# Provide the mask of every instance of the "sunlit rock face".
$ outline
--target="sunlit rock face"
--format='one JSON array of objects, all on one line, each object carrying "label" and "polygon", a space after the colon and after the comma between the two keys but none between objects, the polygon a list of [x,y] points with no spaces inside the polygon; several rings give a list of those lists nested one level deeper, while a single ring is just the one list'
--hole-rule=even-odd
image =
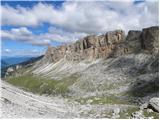
[{"label": "sunlit rock face", "polygon": [[91,59],[92,60],[99,58],[103,58],[108,57],[112,54],[117,44],[124,41],[125,39],[125,35],[124,31],[120,30],[115,30],[117,31],[107,32],[106,34],[97,36],[93,35],[87,36],[79,40],[72,44],[66,45],[61,46],[56,48],[50,47],[48,47],[48,49],[46,52],[44,59],[47,59],[48,61],[55,62],[61,59],[62,58],[66,58],[67,60],[76,61],[87,59]]},{"label": "sunlit rock face", "polygon": [[119,56],[126,54],[134,53],[138,53],[143,51],[147,51],[149,53],[154,53],[154,54],[158,53],[158,38],[159,40],[158,34],[159,28],[157,27],[149,27],[151,28],[146,28],[141,31],[133,30],[129,31],[127,36],[126,37],[124,31],[120,30],[110,31],[112,32],[107,32],[106,34],[100,35],[99,36],[93,35],[87,36],[79,40],[72,44],[67,45],[63,45],[56,48],[52,47],[48,47],[48,49],[46,52],[44,59],[50,62],[56,62],[63,58],[65,58],[70,61],[78,61],[86,59],[94,60],[98,58],[118,57]]}]

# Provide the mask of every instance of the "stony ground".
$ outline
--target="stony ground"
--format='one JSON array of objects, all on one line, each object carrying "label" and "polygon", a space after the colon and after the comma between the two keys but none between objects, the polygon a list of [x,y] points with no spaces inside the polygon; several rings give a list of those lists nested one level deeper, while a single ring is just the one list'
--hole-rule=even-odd
[{"label": "stony ground", "polygon": [[58,97],[53,98],[45,96],[40,96],[32,94],[33,93],[26,92],[11,85],[3,81],[1,82],[2,88],[2,94],[1,98],[2,106],[2,117],[20,118],[26,117],[27,118],[43,117],[44,118],[48,117],[55,118],[59,117],[62,118],[74,117],[74,116],[71,111],[75,109],[67,105],[65,100]]},{"label": "stony ground", "polygon": [[[61,81],[56,83],[59,88],[51,87],[53,92],[60,92],[60,94],[55,96],[37,95],[25,91],[19,88],[22,87],[29,87],[34,93],[34,86],[38,83],[34,80],[34,84],[18,84],[21,80],[17,82],[17,78],[11,77],[12,82],[11,83],[18,86],[18,88],[11,85],[3,81],[2,82],[2,95],[1,99],[2,105],[1,107],[2,111],[2,117],[8,117],[17,118],[24,117],[35,118],[39,117],[48,118],[129,118],[133,117],[140,118],[148,118],[153,117],[154,113],[153,111],[146,117],[143,115],[145,111],[139,111],[140,105],[144,103],[149,101],[153,97],[158,97],[158,61],[158,57],[157,57],[142,53],[138,54],[134,54],[126,55],[121,57],[105,59],[100,59],[93,61],[69,62],[63,59],[58,62],[54,64],[50,63],[39,64],[38,62],[32,67],[23,71],[23,73],[29,73],[38,76],[42,77],[43,81],[48,79],[52,80],[45,83],[43,82],[43,88],[47,88],[50,87],[50,83],[57,81]],[[72,84],[68,84],[68,79],[76,79]],[[61,93],[66,91],[67,89],[66,97],[59,96]],[[29,82],[27,77],[24,77],[28,83]],[[132,114],[137,111],[139,113]],[[20,76],[17,73],[16,76]],[[21,71],[19,74],[21,75]]]},{"label": "stony ground", "polygon": [[135,106],[127,105],[94,105],[88,104],[82,105],[76,102],[70,101],[61,97],[42,96],[36,95],[33,94],[22,90],[7,83],[3,81],[1,81],[2,92],[1,101],[2,105],[1,106],[2,118],[91,118],[100,118],[113,117],[117,117],[114,111],[116,111],[121,112],[118,110],[126,110],[129,108],[135,108]]}]

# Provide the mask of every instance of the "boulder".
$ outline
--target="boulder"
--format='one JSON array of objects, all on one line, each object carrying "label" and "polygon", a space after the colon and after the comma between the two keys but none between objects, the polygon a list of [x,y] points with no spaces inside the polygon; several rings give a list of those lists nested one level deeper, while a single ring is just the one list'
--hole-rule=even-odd
[{"label": "boulder", "polygon": [[143,111],[142,110],[138,110],[140,111],[137,111],[131,114],[131,118],[134,119],[144,119]]},{"label": "boulder", "polygon": [[149,113],[152,113],[154,111],[151,109],[147,109],[148,114]]},{"label": "boulder", "polygon": [[156,112],[159,112],[159,98],[153,97],[155,98],[151,98],[149,102],[148,107],[149,108]]},{"label": "boulder", "polygon": [[113,110],[113,114],[114,114],[116,115],[120,113],[120,108],[116,108]]},{"label": "boulder", "polygon": [[6,71],[5,73],[5,77],[6,77],[14,73],[15,69],[13,67],[9,67]]},{"label": "boulder", "polygon": [[10,67],[7,69],[7,73],[11,73],[15,71],[14,70],[12,67]]}]

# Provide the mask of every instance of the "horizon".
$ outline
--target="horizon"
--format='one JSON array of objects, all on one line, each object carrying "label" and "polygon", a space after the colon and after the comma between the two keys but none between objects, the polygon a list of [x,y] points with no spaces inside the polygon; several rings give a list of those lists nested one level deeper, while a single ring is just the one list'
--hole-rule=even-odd
[{"label": "horizon", "polygon": [[88,35],[93,34],[97,35],[106,33],[108,31],[112,31],[116,29],[123,29],[127,35],[128,30],[140,30],[147,27],[155,26],[159,26],[158,13],[158,0],[152,1],[139,1],[136,0],[132,1],[104,1],[98,2],[96,1],[88,2],[76,1],[27,1],[1,1],[2,18],[1,33],[1,43],[2,47],[1,52],[1,57],[4,56],[39,56],[44,54],[46,50],[48,45],[54,46],[54,47],[73,42]]}]

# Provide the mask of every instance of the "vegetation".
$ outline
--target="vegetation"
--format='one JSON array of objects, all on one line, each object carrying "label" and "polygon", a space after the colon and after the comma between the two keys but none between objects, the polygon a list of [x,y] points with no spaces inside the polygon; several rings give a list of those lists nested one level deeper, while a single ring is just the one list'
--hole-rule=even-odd
[{"label": "vegetation", "polygon": [[143,113],[145,117],[149,117],[153,116],[154,118],[155,119],[159,119],[159,113],[155,112],[147,112],[146,108],[145,110],[144,108]]},{"label": "vegetation", "polygon": [[47,94],[51,95],[50,94],[54,95],[61,94],[63,96],[65,96],[68,91],[69,93],[69,86],[73,84],[77,79],[76,75],[74,75],[64,78],[60,80],[48,79],[27,74],[27,75],[20,76],[14,77],[13,76],[8,78],[7,81],[12,84],[16,86],[20,87],[26,90],[34,93],[43,94]]},{"label": "vegetation", "polygon": [[97,97],[93,97],[83,98],[75,99],[76,101],[82,104],[88,104],[86,103],[93,104],[127,104],[128,103],[129,104],[127,100],[123,100],[117,97],[112,95],[113,96],[107,96]]}]

